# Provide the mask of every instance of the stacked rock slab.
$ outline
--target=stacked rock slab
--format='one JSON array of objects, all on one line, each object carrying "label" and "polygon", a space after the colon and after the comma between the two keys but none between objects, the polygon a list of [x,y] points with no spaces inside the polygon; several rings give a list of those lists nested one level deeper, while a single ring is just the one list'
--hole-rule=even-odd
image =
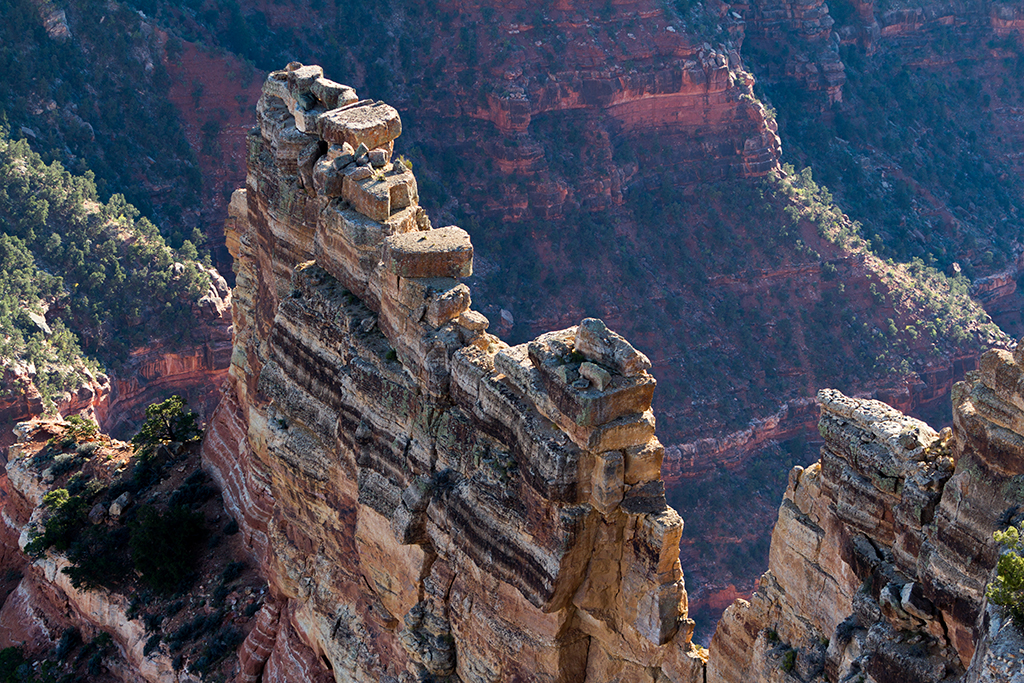
[{"label": "stacked rock slab", "polygon": [[864,680],[880,683],[1022,680],[1020,633],[997,608],[985,604],[984,593],[999,554],[992,533],[1020,520],[1024,474],[1024,343],[1015,354],[996,349],[983,355],[980,369],[954,388],[954,427],[941,433],[879,402],[849,398],[833,390],[820,391],[822,448],[820,461],[809,468],[793,469],[772,540],[768,570],[750,602],[738,601],[726,611],[713,638],[707,673],[707,682]]},{"label": "stacked rock slab", "polygon": [[337,681],[702,681],[701,650],[693,645],[678,550],[683,521],[666,503],[660,473],[663,450],[654,435],[650,361],[596,319],[513,348],[487,333],[487,318],[472,310],[470,291],[460,280],[473,272],[470,237],[457,227],[433,228],[419,204],[415,178],[391,153],[402,124],[396,110],[324,78],[320,68],[294,64],[268,77],[258,107],[258,127],[250,134],[248,186],[234,197],[232,246],[237,278],[231,384],[210,428],[203,454],[274,593],[254,642],[244,644],[246,681],[269,675],[281,680],[316,680],[330,670]]},{"label": "stacked rock slab", "polygon": [[269,76],[258,106],[258,127],[250,134],[248,186],[232,198],[228,244],[235,259],[234,340],[229,386],[207,432],[203,456],[271,586],[271,597],[241,651],[241,681],[628,681],[692,683],[851,681],[907,683],[1019,681],[1020,634],[983,596],[998,554],[991,532],[1019,521],[1024,487],[1024,351],[987,353],[979,371],[954,390],[954,429],[941,433],[876,401],[853,399],[831,390],[820,393],[823,446],[818,464],[793,470],[772,539],[769,568],[751,601],[738,601],[722,617],[709,653],[693,645],[678,552],[682,521],[666,503],[651,403],[655,386],[648,359],[595,318],[511,348],[487,332],[488,320],[471,308],[472,244],[459,227],[433,228],[419,204],[415,177],[391,156],[402,125],[396,110],[324,78],[319,68],[294,64]]}]

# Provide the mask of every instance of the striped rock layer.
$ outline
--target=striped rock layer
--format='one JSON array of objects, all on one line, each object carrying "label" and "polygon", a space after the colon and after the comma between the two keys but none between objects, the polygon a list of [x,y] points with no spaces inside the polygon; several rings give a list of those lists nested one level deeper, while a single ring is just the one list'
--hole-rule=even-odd
[{"label": "striped rock layer", "polygon": [[739,601],[726,612],[708,651],[694,644],[678,550],[683,522],[666,503],[651,403],[656,384],[645,356],[595,318],[511,348],[491,334],[462,279],[473,273],[470,236],[455,226],[434,228],[420,204],[412,170],[391,156],[403,126],[397,111],[325,78],[319,67],[294,64],[267,77],[248,144],[248,185],[233,195],[226,239],[235,261],[234,342],[229,380],[204,444],[204,459],[270,585],[272,595],[240,652],[240,681],[580,681],[673,683],[864,680],[877,682],[990,681],[1015,642],[998,611],[985,606],[984,590],[998,555],[990,534],[1007,523],[1024,469],[1024,411],[1020,359],[990,351],[977,374],[955,393],[955,429],[941,434],[881,403],[821,392],[823,453],[817,465],[793,470],[773,538],[769,568],[751,601]]}]

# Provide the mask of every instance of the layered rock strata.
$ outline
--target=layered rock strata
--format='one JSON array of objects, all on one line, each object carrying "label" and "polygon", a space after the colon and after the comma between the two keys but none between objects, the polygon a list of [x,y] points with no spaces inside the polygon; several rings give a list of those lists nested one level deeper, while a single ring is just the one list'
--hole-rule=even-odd
[{"label": "layered rock strata", "polygon": [[[954,429],[940,433],[880,402],[821,392],[821,461],[793,471],[773,537],[769,570],[751,601],[737,601],[722,619],[709,652],[694,645],[679,554],[682,519],[664,502],[663,449],[655,436],[651,362],[596,318],[511,348],[492,334],[461,280],[472,273],[473,244],[458,227],[433,228],[418,202],[418,184],[409,169],[391,158],[402,123],[397,111],[324,78],[321,69],[294,64],[269,76],[258,107],[258,127],[248,135],[248,187],[234,194],[228,233],[238,280],[232,301],[235,326],[228,381],[203,443],[203,457],[270,589],[238,653],[237,681],[641,681],[653,683],[846,680],[978,683],[1020,677],[1009,662],[1021,636],[983,596],[998,554],[991,532],[1018,521],[1024,468],[1024,350],[987,352],[978,371],[954,390]],[[127,619],[118,596],[76,591],[59,571],[61,559],[21,560],[31,571],[0,610],[0,623],[80,624],[112,633],[121,650],[123,680],[191,680],[161,653],[146,655],[142,631]],[[3,508],[6,533],[26,535],[46,487],[24,457],[9,464],[11,495]],[[67,604],[59,619],[42,607]]]},{"label": "layered rock strata", "polygon": [[[415,177],[390,156],[402,125],[396,111],[324,78],[319,67],[292,65],[269,76],[258,107],[258,127],[249,136],[249,170],[243,214],[240,193],[232,203],[237,282],[234,298],[235,342],[228,390],[210,428],[203,455],[270,582],[277,606],[245,647],[245,676],[290,680],[331,669],[336,680],[640,680],[696,680],[702,676],[701,652],[692,644],[678,549],[683,522],[666,503],[660,473],[663,450],[654,435],[650,361],[596,319],[511,348],[487,332],[488,320],[471,309],[471,291],[458,280],[472,273],[472,245],[457,227],[433,228],[419,204]],[[290,675],[280,668],[300,660],[308,662]]]},{"label": "layered rock strata", "polygon": [[[738,46],[727,33],[690,27],[665,4],[642,0],[599,7],[585,3],[559,3],[541,8],[513,8],[501,3],[439,2],[438,11],[454,18],[450,31],[476,47],[472,58],[434,47],[423,55],[423,67],[407,75],[410,88],[395,88],[418,112],[433,130],[426,135],[445,137],[445,154],[459,156],[468,164],[455,164],[475,215],[503,221],[558,220],[576,211],[597,212],[630,203],[629,194],[655,192],[667,175],[673,184],[693,184],[735,178],[757,178],[778,167],[781,147],[775,122],[753,95],[753,79],[744,68]],[[723,7],[700,13],[704,23],[732,25]],[[662,155],[647,144],[653,138],[669,152]],[[578,161],[566,164],[566,153]]]},{"label": "layered rock strata", "polygon": [[[224,279],[210,267],[211,284],[205,295],[192,305],[193,343],[187,347],[161,339],[151,339],[149,345],[133,349],[127,360],[112,374],[84,372],[85,379],[77,389],[54,398],[56,412],[62,415],[79,414],[95,421],[103,432],[126,438],[142,416],[147,405],[175,394],[185,396],[192,408],[205,418],[212,414],[220,399],[220,386],[226,377],[232,349],[230,290]],[[4,368],[0,383],[0,447],[13,443],[10,430],[16,423],[44,415],[47,407],[35,384],[36,368],[32,364],[14,363]]]},{"label": "layered rock strata", "polygon": [[739,601],[726,611],[712,642],[707,681],[770,680],[851,680],[860,675],[875,681],[1004,680],[998,672],[1008,672],[1004,654],[1020,637],[995,607],[986,608],[984,594],[999,552],[991,533],[1019,520],[1020,482],[1024,477],[1024,398],[1021,393],[1023,348],[1013,354],[997,349],[983,355],[980,369],[954,388],[954,428],[940,432],[877,401],[851,399],[831,390],[818,393],[823,412],[819,428],[825,441],[818,464],[793,470],[773,535],[769,568],[751,602]]},{"label": "layered rock strata", "polygon": [[[840,58],[838,48],[841,39],[832,29],[835,22],[829,14],[829,6],[821,0],[798,0],[794,2],[783,0],[745,0],[729,6],[745,19],[745,34],[758,48],[773,57],[765,66],[768,79],[793,81],[810,91],[823,92],[823,101],[829,105],[842,101],[842,88],[846,79],[844,66]],[[786,40],[779,41],[780,34],[788,36]]]},{"label": "layered rock strata", "polygon": [[228,240],[236,263],[234,350],[226,392],[209,429],[203,456],[271,586],[271,597],[241,651],[240,680],[450,681],[775,681],[872,680],[949,681],[990,671],[1010,642],[982,596],[997,554],[990,535],[1010,519],[1024,445],[1019,361],[1004,351],[991,351],[968,383],[957,386],[955,430],[941,434],[877,401],[852,399],[834,391],[821,392],[822,461],[793,471],[773,538],[770,567],[752,601],[739,601],[727,611],[708,652],[693,645],[678,551],[683,521],[665,504],[661,448],[650,408],[655,386],[648,359],[595,318],[511,348],[492,334],[461,279],[472,273],[472,246],[465,232],[454,226],[434,229],[418,202],[417,182],[409,169],[391,159],[402,121],[395,110],[326,79],[319,68],[294,64],[268,77],[250,138],[247,188],[234,194]]}]

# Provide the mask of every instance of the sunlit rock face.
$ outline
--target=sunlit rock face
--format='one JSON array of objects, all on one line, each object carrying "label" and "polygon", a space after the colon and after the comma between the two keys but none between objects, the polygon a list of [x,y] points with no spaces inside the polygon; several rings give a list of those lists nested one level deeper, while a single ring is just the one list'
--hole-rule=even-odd
[{"label": "sunlit rock face", "polygon": [[1024,399],[1021,394],[1021,355],[995,349],[983,355],[980,370],[954,388],[954,428],[941,434],[877,401],[852,399],[829,389],[818,394],[822,409],[820,431],[825,440],[820,462],[807,469],[794,468],[774,532],[769,568],[751,602],[739,601],[726,612],[712,643],[708,681],[844,679],[861,671],[875,681],[953,681],[996,680],[1005,667],[1000,658],[1020,637],[995,606],[986,608],[984,593],[999,554],[992,532],[1019,521],[1020,483],[1024,478]]},{"label": "sunlit rock face", "polygon": [[487,332],[488,320],[471,309],[471,291],[458,280],[472,273],[472,244],[458,227],[433,228],[419,203],[412,171],[390,157],[402,124],[397,111],[324,78],[319,67],[293,65],[268,77],[258,108],[258,127],[250,134],[248,187],[234,196],[227,240],[235,258],[234,339],[230,386],[211,423],[204,456],[273,588],[274,599],[243,649],[246,676],[288,681],[323,676],[360,681],[443,679],[473,681],[700,680],[704,663],[693,645],[678,550],[683,521],[665,502],[660,472],[663,450],[654,435],[653,380],[648,359],[596,319],[512,348]]},{"label": "sunlit rock face", "polygon": [[319,68],[294,64],[267,77],[249,144],[248,186],[233,196],[227,236],[238,279],[233,295],[234,345],[227,389],[208,431],[203,456],[271,586],[271,596],[240,653],[241,680],[727,682],[857,680],[915,682],[991,679],[991,662],[1012,645],[998,613],[985,609],[983,593],[998,554],[990,535],[1011,520],[1024,451],[1019,362],[1006,352],[989,352],[977,373],[954,392],[955,429],[941,434],[881,402],[850,398],[830,389],[820,393],[822,450],[818,464],[793,470],[774,533],[769,568],[751,601],[737,601],[726,613],[708,651],[693,645],[678,550],[683,521],[666,504],[651,400],[656,386],[649,359],[595,318],[511,348],[491,334],[462,279],[472,274],[473,247],[459,227],[434,228],[421,206],[414,174],[391,156],[403,123],[397,111],[325,78]]}]

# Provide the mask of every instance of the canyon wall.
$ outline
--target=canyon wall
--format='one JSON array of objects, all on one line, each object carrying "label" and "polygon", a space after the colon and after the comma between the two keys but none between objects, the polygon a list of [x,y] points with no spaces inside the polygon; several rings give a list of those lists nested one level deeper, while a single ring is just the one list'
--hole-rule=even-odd
[{"label": "canyon wall", "polygon": [[672,680],[697,680],[703,667],[700,649],[693,645],[678,551],[682,520],[665,502],[651,403],[655,384],[646,357],[595,319],[512,348],[486,332],[488,320],[471,309],[470,291],[457,280],[472,273],[472,245],[457,227],[433,228],[418,204],[415,177],[390,155],[402,125],[395,110],[382,103],[357,99],[351,90],[325,79],[319,67],[292,66],[268,77],[259,106],[259,128],[250,135],[246,216],[236,214],[235,340],[230,389],[211,426],[203,454],[269,580],[278,609],[276,623],[261,631],[293,634],[252,648],[251,674],[295,667],[285,678],[322,676],[330,668],[337,680],[416,680],[431,676],[470,681],[639,679],[660,670]]},{"label": "canyon wall", "polygon": [[[991,532],[1018,521],[1024,452],[1024,352],[990,351],[954,393],[954,427],[941,433],[879,401],[852,399],[830,389],[820,392],[821,461],[793,470],[773,535],[769,568],[752,599],[729,607],[707,651],[693,643],[679,550],[683,521],[664,501],[663,459],[651,405],[656,383],[647,357],[595,318],[512,347],[491,334],[462,279],[472,274],[473,250],[467,234],[455,226],[434,228],[419,204],[416,178],[390,154],[403,126],[396,110],[323,77],[322,69],[294,63],[267,78],[248,145],[248,185],[232,197],[227,240],[236,264],[233,347],[228,377],[202,446],[202,463],[222,489],[224,507],[241,528],[241,542],[269,584],[230,668],[236,681],[641,681],[655,683],[870,680],[876,683],[1009,680],[1007,658],[1021,638],[983,595],[998,554]],[[54,641],[57,627],[77,623],[112,635],[121,655],[111,674],[121,680],[195,680],[160,649],[150,654],[118,595],[77,591],[58,570],[63,559],[51,555],[18,564],[27,572],[0,610],[0,623],[53,624],[33,635],[42,643]],[[3,528],[24,547],[52,479],[32,463],[54,428],[29,424],[18,429],[22,442],[12,450]],[[123,470],[119,459],[96,458],[115,475]]]},{"label": "canyon wall", "polygon": [[793,470],[772,538],[770,565],[751,601],[739,601],[727,610],[712,641],[708,681],[767,680],[844,680],[859,674],[876,681],[1010,680],[1021,672],[1005,660],[1006,649],[1021,638],[996,607],[985,604],[984,592],[999,553],[991,533],[1019,520],[1020,481],[1024,473],[1020,382],[1024,348],[1014,353],[996,349],[983,355],[980,369],[953,390],[954,427],[940,433],[880,402],[851,399],[833,390],[822,391],[820,430],[825,441],[818,464]]},{"label": "canyon wall", "polygon": [[690,642],[692,628],[678,555],[682,519],[665,503],[661,448],[650,409],[654,386],[648,359],[595,318],[511,348],[487,332],[488,320],[471,309],[471,291],[458,281],[472,273],[472,245],[457,227],[433,228],[420,206],[414,175],[390,155],[402,124],[395,110],[323,77],[322,69],[294,64],[268,77],[258,108],[258,127],[250,134],[248,187],[235,193],[227,238],[236,263],[235,340],[228,385],[204,444],[203,456],[270,585],[269,609],[242,648],[244,680],[454,680],[649,681],[836,680],[860,670],[877,682],[954,680],[970,667],[974,651],[1001,651],[985,638],[983,589],[997,556],[990,533],[1004,523],[1006,483],[1021,469],[1012,454],[995,446],[1012,419],[1017,365],[1007,352],[990,352],[970,384],[958,385],[956,430],[941,434],[883,404],[822,392],[821,463],[793,472],[773,539],[770,569],[751,601],[738,601],[727,613],[708,652]]},{"label": "canyon wall", "polygon": [[771,0],[744,0],[740,2],[729,3],[730,9],[743,19],[745,36],[758,55],[765,57],[763,65],[764,74],[769,80],[794,82],[807,91],[822,93],[820,103],[823,110],[843,100],[843,86],[845,82],[845,68],[839,56],[839,35],[832,30],[835,22],[829,13],[829,6],[822,0],[801,0],[794,2]]},{"label": "canyon wall", "polygon": [[[90,400],[96,421],[103,431],[124,438],[131,436],[148,405],[178,393],[186,398],[191,408],[208,420],[220,398],[220,386],[226,377],[232,348],[231,333],[231,292],[223,278],[214,270],[210,268],[211,285],[209,290],[192,308],[193,338],[198,340],[196,344],[186,346],[166,343],[156,339],[151,346],[134,349],[126,363],[109,375],[107,391],[100,392]],[[62,414],[81,411],[72,406],[70,410],[61,410]]]},{"label": "canyon wall", "polygon": [[[56,397],[54,409],[61,415],[81,414],[95,421],[103,432],[124,438],[130,437],[148,405],[176,394],[184,396],[191,407],[205,419],[211,416],[221,397],[220,385],[226,377],[232,348],[231,333],[231,292],[223,278],[210,268],[211,285],[208,291],[192,308],[193,338],[199,340],[196,344],[185,346],[162,339],[152,339],[148,346],[135,348],[123,364],[108,374],[86,372],[86,381],[75,391]],[[0,426],[4,427],[0,440],[0,448],[14,443],[10,429],[15,423],[43,415],[47,407],[34,383],[36,369],[31,364],[13,364],[5,368],[0,387]]]},{"label": "canyon wall", "polygon": [[[458,56],[446,64],[449,53],[427,55],[425,68],[444,72],[423,98],[402,99],[402,103],[433,123],[418,135],[455,133],[443,144],[459,151],[460,198],[474,205],[471,213],[512,222],[559,219],[579,209],[592,213],[623,205],[630,190],[651,191],[668,172],[676,185],[762,176],[778,166],[782,150],[775,123],[752,94],[753,78],[745,70],[737,47],[726,34],[703,37],[683,26],[660,6],[649,2],[616,5],[600,12],[564,3],[513,19],[506,7],[498,10],[502,20],[485,19],[494,7],[467,7],[460,3],[446,3],[463,38]],[[652,136],[671,153],[655,160],[646,147]],[[567,150],[565,138],[579,138],[586,150]],[[468,40],[474,44],[475,57],[464,59],[461,51]],[[475,177],[486,159],[488,178]],[[567,153],[579,155],[579,163],[567,163]],[[484,157],[478,156],[478,141],[483,140]],[[421,78],[409,76],[416,90]]]}]

